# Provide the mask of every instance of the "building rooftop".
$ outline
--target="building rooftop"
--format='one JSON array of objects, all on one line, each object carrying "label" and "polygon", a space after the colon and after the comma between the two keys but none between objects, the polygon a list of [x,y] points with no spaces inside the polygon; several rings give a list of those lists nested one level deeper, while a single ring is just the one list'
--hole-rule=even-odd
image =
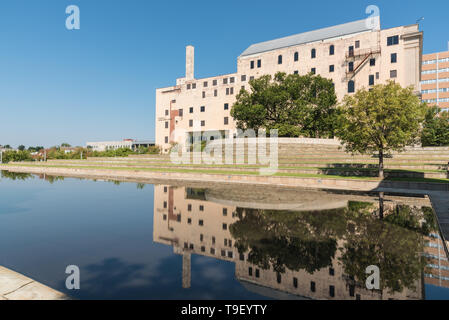
[{"label": "building rooftop", "polygon": [[[298,34],[273,40],[257,43],[250,46],[239,56],[242,57],[283,48],[319,41],[334,38],[340,37],[363,32],[374,31],[366,24],[367,18],[362,20],[360,20],[334,26],[316,30]],[[377,26],[380,26],[380,16],[375,17]]]}]

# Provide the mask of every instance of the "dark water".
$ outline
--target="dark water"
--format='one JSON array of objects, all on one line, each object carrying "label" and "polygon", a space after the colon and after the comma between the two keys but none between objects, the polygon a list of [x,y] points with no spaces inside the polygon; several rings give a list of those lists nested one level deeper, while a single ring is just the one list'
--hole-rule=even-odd
[{"label": "dark water", "polygon": [[[353,299],[449,299],[449,266],[444,244],[441,240],[433,213],[426,199],[384,195],[341,194],[333,192],[297,190],[291,191],[229,186],[186,186],[150,185],[36,176],[3,172],[0,184],[0,264],[78,299]],[[81,290],[69,291],[65,286],[67,265],[78,265],[81,272]],[[366,268],[372,264],[380,269],[380,290],[366,289]]]}]

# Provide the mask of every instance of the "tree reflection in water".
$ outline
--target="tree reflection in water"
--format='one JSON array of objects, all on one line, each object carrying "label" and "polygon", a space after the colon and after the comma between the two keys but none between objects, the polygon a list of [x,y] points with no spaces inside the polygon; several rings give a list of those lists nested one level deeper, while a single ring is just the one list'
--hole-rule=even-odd
[{"label": "tree reflection in water", "polygon": [[346,208],[322,211],[312,211],[298,212],[239,208],[235,209],[239,220],[229,227],[240,254],[248,252],[248,261],[264,270],[271,268],[276,272],[283,273],[288,269],[295,271],[304,270],[311,274],[323,268],[331,267],[333,260],[337,257],[351,285],[363,286],[367,276],[365,272],[368,266],[375,265],[381,269],[381,290],[388,289],[390,293],[402,292],[405,287],[414,291],[416,282],[421,278],[426,262],[422,255],[424,251],[424,236],[437,229],[435,219],[431,208],[417,208],[401,205],[386,208],[381,195],[378,207],[375,203],[349,202]]}]

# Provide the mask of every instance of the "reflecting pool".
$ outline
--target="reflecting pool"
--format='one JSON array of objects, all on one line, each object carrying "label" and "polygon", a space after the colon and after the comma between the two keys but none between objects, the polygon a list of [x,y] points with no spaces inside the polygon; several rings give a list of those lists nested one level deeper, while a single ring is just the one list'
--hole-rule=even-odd
[{"label": "reflecting pool", "polygon": [[[428,198],[386,194],[363,193],[188,183],[175,185],[101,181],[2,172],[0,183],[0,265],[21,273],[78,299],[332,299],[336,300],[401,299],[449,299],[449,266],[446,247],[440,237],[436,221]],[[65,289],[67,265],[77,265],[81,272],[81,289],[72,291]],[[366,284],[368,266],[378,266],[380,289],[368,290]]]}]

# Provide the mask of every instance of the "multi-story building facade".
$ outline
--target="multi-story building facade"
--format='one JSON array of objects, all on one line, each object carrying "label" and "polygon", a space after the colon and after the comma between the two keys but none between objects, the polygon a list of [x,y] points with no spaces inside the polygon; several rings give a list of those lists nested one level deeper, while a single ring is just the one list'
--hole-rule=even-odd
[{"label": "multi-story building facade", "polygon": [[422,88],[422,100],[432,105],[438,105],[442,111],[449,111],[449,51],[445,52],[441,52],[423,55],[422,78],[421,86]]},{"label": "multi-story building facade", "polygon": [[370,26],[365,19],[344,24],[251,45],[237,59],[237,73],[199,79],[194,78],[194,47],[188,46],[186,50],[186,73],[184,78],[177,79],[176,85],[156,90],[156,144],[167,150],[172,142],[185,143],[186,135],[195,132],[219,131],[233,137],[236,132],[236,125],[230,115],[230,111],[238,93],[242,89],[250,90],[249,80],[266,74],[273,75],[278,72],[305,74],[310,73],[318,74],[333,81],[339,101],[347,94],[353,94],[356,90],[392,80],[404,86],[413,86],[418,94],[420,90],[423,35],[418,25],[412,25],[380,30],[380,20]]}]

